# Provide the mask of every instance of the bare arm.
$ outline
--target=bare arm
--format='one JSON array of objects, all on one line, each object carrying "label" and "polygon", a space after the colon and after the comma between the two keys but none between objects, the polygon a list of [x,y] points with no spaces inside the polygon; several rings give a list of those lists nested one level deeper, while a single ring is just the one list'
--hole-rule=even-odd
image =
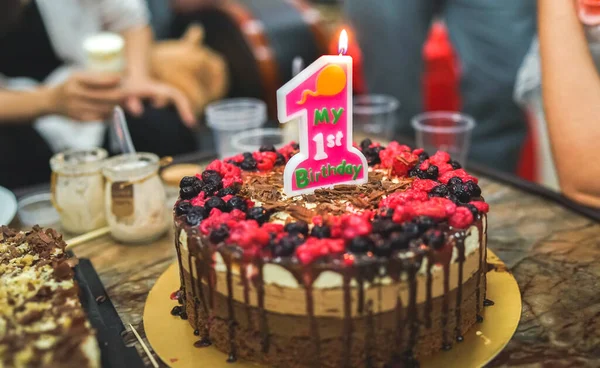
[{"label": "bare arm", "polygon": [[44,115],[55,113],[55,105],[52,90],[47,88],[40,88],[32,91],[16,91],[0,89],[0,125],[30,122]]},{"label": "bare arm", "polygon": [[542,89],[544,104],[555,161],[561,186],[564,194],[585,205],[600,207],[600,157],[596,157],[600,147],[600,79],[589,51],[583,28],[577,16],[575,0],[538,0],[539,14],[539,32],[542,66]]},{"label": "bare arm", "polygon": [[148,78],[150,75],[150,48],[153,41],[153,36],[152,31],[149,26],[145,25],[128,29],[122,32],[122,34],[125,40],[127,67],[125,73],[127,77],[136,79],[141,78]]}]

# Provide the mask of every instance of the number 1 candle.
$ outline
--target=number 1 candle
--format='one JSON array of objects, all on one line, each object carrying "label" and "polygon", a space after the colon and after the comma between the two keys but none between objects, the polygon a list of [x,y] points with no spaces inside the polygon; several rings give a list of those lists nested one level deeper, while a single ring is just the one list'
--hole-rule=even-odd
[{"label": "number 1 candle", "polygon": [[319,188],[331,187],[338,184],[365,184],[368,179],[368,168],[366,158],[357,148],[353,147],[352,132],[352,57],[344,55],[347,48],[347,35],[344,29],[340,36],[339,49],[340,55],[330,55],[322,56],[277,91],[278,117],[281,124],[297,119],[299,131],[299,152],[289,160],[284,171],[284,192],[290,196],[312,193]]}]

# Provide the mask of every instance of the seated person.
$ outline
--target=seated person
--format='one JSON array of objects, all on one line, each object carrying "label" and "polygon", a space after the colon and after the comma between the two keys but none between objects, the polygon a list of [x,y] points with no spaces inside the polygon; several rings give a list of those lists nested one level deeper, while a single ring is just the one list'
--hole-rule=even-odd
[{"label": "seated person", "polygon": [[[153,79],[149,71],[149,53],[153,35],[148,25],[148,13],[144,0],[89,0],[74,2],[63,0],[6,0],[0,6],[0,120],[0,185],[12,188],[50,181],[49,159],[54,151],[75,147],[106,145],[106,130],[102,122],[110,118],[114,106],[121,105],[125,108],[130,131],[137,150],[151,152],[161,155],[172,155],[192,151],[196,148],[195,138],[190,128],[196,123],[192,107],[181,91]],[[103,31],[119,32],[125,39],[126,67],[122,76],[85,71],[85,54],[83,50],[83,39]],[[64,130],[58,133],[47,128],[41,130],[41,121],[57,115],[79,129]],[[53,134],[60,142],[50,139]]]},{"label": "seated person", "polygon": [[600,207],[600,185],[598,181],[600,174],[600,161],[596,158],[600,136],[600,125],[595,122],[600,116],[600,77],[590,51],[583,27],[577,15],[577,5],[575,1],[557,1],[539,0],[539,33],[542,73],[542,93],[548,129],[558,176],[561,188],[565,195],[585,205],[596,207]]}]

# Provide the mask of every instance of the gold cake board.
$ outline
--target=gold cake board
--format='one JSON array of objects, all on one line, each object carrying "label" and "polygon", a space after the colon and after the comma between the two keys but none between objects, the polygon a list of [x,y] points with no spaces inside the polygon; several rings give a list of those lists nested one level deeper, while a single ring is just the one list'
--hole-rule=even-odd
[{"label": "gold cake board", "polygon": [[[487,298],[494,301],[494,305],[483,309],[484,322],[476,325],[467,332],[462,343],[455,343],[452,349],[421,360],[421,367],[466,368],[483,366],[495,357],[507,344],[516,330],[521,314],[521,295],[516,281],[496,255],[488,250],[488,263],[495,267],[487,275]],[[176,262],[168,268],[159,278],[150,292],[146,302],[143,318],[146,335],[156,354],[170,367],[179,368],[189,367],[200,368],[239,368],[260,367],[260,365],[240,360],[233,364],[226,362],[227,355],[214,347],[196,348],[192,345],[200,339],[193,335],[192,329],[188,322],[170,314],[171,309],[178,304],[169,298],[170,294],[181,286]]]}]

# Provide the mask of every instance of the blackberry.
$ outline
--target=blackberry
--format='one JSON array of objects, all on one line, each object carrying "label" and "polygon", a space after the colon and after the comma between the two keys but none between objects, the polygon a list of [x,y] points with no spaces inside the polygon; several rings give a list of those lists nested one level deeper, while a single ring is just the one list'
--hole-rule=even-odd
[{"label": "blackberry", "polygon": [[372,234],[371,239],[373,240],[374,244],[372,251],[376,256],[384,257],[388,257],[392,254],[393,250],[390,243],[381,236]]},{"label": "blackberry", "polygon": [[260,224],[262,224],[268,221],[270,217],[269,213],[265,208],[261,207],[255,207],[248,209],[246,212],[246,218],[249,220],[255,220]]},{"label": "blackberry", "polygon": [[307,223],[303,221],[299,221],[295,222],[289,223],[284,226],[284,231],[285,231],[291,234],[301,234],[305,236],[307,236],[309,231],[309,228]]},{"label": "blackberry", "polygon": [[275,147],[271,144],[267,145],[263,145],[259,148],[259,152],[276,152],[276,151]]},{"label": "blackberry", "polygon": [[472,197],[480,197],[481,195],[481,190],[480,188],[474,181],[470,180],[464,184],[466,190],[470,195]]},{"label": "blackberry", "polygon": [[368,149],[372,143],[371,139],[367,138],[360,142],[360,147],[362,151],[364,151]]},{"label": "blackberry", "polygon": [[432,189],[429,193],[429,197],[445,197],[449,194],[449,190],[447,186],[443,184],[440,184]]},{"label": "blackberry", "polygon": [[407,233],[403,232],[394,232],[396,233],[392,233],[386,242],[388,243],[390,248],[393,250],[400,250],[407,249],[409,245],[410,237]]},{"label": "blackberry", "polygon": [[411,177],[417,177],[419,176],[420,168],[419,170],[416,166],[408,171],[408,176]]},{"label": "blackberry", "polygon": [[202,188],[199,181],[189,186],[185,186],[180,189],[179,193],[181,198],[184,199],[191,199],[195,197],[201,192]]},{"label": "blackberry", "polygon": [[428,169],[425,172],[425,179],[435,180],[438,178],[439,172],[438,167],[434,165],[430,165]]},{"label": "blackberry", "polygon": [[242,154],[245,159],[252,158],[253,158],[253,154],[250,152],[245,152]]},{"label": "blackberry", "polygon": [[192,186],[197,183],[200,185],[204,184],[200,181],[200,179],[195,176],[184,176],[181,180],[179,186],[181,188],[185,187]]},{"label": "blackberry", "polygon": [[451,186],[450,187],[450,192],[456,197],[458,201],[463,203],[467,203],[470,201],[470,197],[471,197],[469,193],[466,189],[466,186],[462,184],[455,184]]},{"label": "blackberry", "polygon": [[186,222],[191,226],[197,226],[203,220],[208,217],[208,212],[204,207],[198,206],[193,206],[188,212],[186,215]]},{"label": "blackberry", "polygon": [[218,190],[217,195],[219,197],[223,197],[229,195],[234,195],[238,193],[239,191],[240,190],[236,187],[233,186],[224,188]]},{"label": "blackberry", "polygon": [[175,214],[178,216],[180,216],[188,213],[191,208],[193,208],[193,205],[188,201],[180,201],[175,208]]},{"label": "blackberry", "polygon": [[237,209],[242,211],[245,212],[247,211],[247,204],[246,200],[238,196],[233,196],[235,197],[230,198],[228,202],[227,203],[227,210],[230,211]]},{"label": "blackberry", "polygon": [[461,164],[454,160],[452,160],[449,162],[453,169],[455,170],[460,169],[462,168]]},{"label": "blackberry", "polygon": [[479,214],[479,212],[477,208],[473,205],[469,203],[465,204],[464,204],[461,206],[468,208],[472,214],[474,218],[478,218],[477,217]]},{"label": "blackberry", "polygon": [[296,151],[300,150],[299,149],[299,144],[295,142],[291,143],[291,148]]},{"label": "blackberry", "polygon": [[432,230],[434,229],[427,231],[424,235],[423,239],[423,243],[437,250],[442,249],[445,243],[445,237],[443,232],[439,230]]},{"label": "blackberry", "polygon": [[325,225],[322,226],[316,225],[312,228],[311,235],[312,236],[320,239],[324,238],[328,238],[331,237],[331,228]]},{"label": "blackberry", "polygon": [[212,196],[214,197],[210,197],[205,203],[205,206],[206,210],[210,212],[213,208],[215,208],[223,212],[227,212],[227,205],[225,201],[221,198],[216,196]]},{"label": "blackberry", "polygon": [[401,231],[402,227],[401,225],[396,223],[390,219],[374,219],[372,223],[372,229],[373,233],[381,234],[384,236],[389,236],[393,232],[397,231]]},{"label": "blackberry", "polygon": [[251,171],[256,170],[257,166],[257,162],[256,161],[253,157],[248,157],[250,158],[243,158],[245,159],[241,162],[240,167],[241,169],[247,171]]},{"label": "blackberry", "polygon": [[304,236],[297,234],[290,234],[281,238],[277,244],[273,247],[272,252],[275,257],[285,257],[293,255],[297,246],[301,245],[305,240]]},{"label": "blackberry", "polygon": [[353,253],[358,254],[363,254],[368,252],[372,250],[374,246],[374,242],[368,237],[364,236],[359,236],[361,237],[356,237],[351,240],[348,246],[348,250]]},{"label": "blackberry", "polygon": [[427,152],[423,152],[418,156],[419,158],[419,163],[421,163],[428,159],[429,159],[429,154]]},{"label": "blackberry", "polygon": [[457,177],[454,177],[450,179],[447,184],[449,186],[460,184],[463,184],[463,182],[461,178]]},{"label": "blackberry", "polygon": [[222,186],[222,177],[217,171],[211,170],[205,170],[202,174],[202,180],[203,180],[205,184],[211,184],[219,188],[223,187]]},{"label": "blackberry", "polygon": [[205,197],[209,197],[214,195],[220,188],[214,185],[215,184],[206,183],[205,184],[201,189],[201,191],[205,193]]},{"label": "blackberry", "polygon": [[382,147],[378,146],[376,147],[368,148],[363,150],[363,154],[364,154],[367,160],[367,162],[369,166],[373,166],[378,164],[382,162],[380,158],[379,153],[382,149]]},{"label": "blackberry", "polygon": [[419,216],[413,220],[417,225],[420,233],[426,232],[428,230],[436,225],[436,223],[432,218],[425,216]]},{"label": "blackberry", "polygon": [[214,244],[218,244],[224,241],[229,235],[229,230],[227,226],[223,224],[216,229],[212,230],[209,237],[210,241]]},{"label": "blackberry", "polygon": [[285,156],[282,154],[278,152],[277,153],[277,158],[275,162],[276,167],[277,166],[281,165],[285,165],[286,161]]},{"label": "blackberry", "polygon": [[406,234],[409,238],[413,238],[418,236],[420,233],[419,227],[416,223],[412,222],[408,222],[403,224],[402,225],[402,233]]}]

